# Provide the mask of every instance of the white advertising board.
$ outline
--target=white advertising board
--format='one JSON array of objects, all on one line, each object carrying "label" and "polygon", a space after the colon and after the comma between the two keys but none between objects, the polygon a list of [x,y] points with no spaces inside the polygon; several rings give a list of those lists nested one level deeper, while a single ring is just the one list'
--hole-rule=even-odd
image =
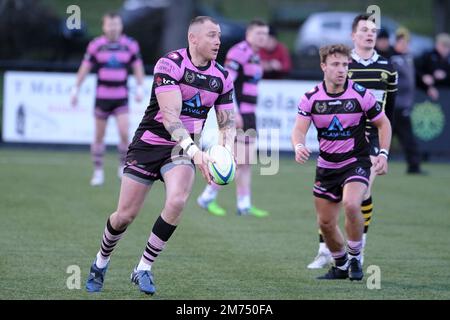
[{"label": "white advertising board", "polygon": [[[80,90],[78,105],[73,108],[70,103],[70,89],[75,84],[76,75],[71,73],[21,72],[9,71],[5,73],[4,90],[3,123],[3,138],[4,142],[75,144],[90,144],[94,135],[94,121],[93,112],[95,97],[96,76],[90,74],[84,82]],[[307,81],[275,81],[264,80],[260,82],[257,112],[257,120],[259,135],[259,148],[278,148],[282,151],[291,151],[290,135],[297,113],[297,104],[302,94],[314,87],[316,83]],[[129,78],[128,83],[130,90],[129,100],[130,114],[130,139],[132,138],[149,102],[153,77],[147,76],[145,80],[145,99],[138,104],[135,100],[134,92],[135,84],[134,77]],[[217,127],[214,112],[210,112],[205,128],[204,135],[205,144],[212,144],[217,138]],[[118,144],[118,135],[114,120],[112,116],[108,123],[105,140],[107,144]],[[316,150],[318,145],[315,136],[315,129],[311,128],[307,137],[307,144],[311,149]]]}]

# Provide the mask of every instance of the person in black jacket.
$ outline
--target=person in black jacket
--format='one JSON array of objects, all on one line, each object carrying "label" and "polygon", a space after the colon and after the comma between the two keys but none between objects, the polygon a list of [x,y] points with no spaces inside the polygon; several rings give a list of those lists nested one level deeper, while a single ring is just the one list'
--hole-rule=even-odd
[{"label": "person in black jacket", "polygon": [[416,87],[415,83],[416,77],[413,57],[409,52],[409,44],[410,36],[408,30],[401,28],[396,32],[396,41],[393,50],[393,54],[390,59],[391,63],[397,71],[398,75],[398,81],[396,101],[396,106],[394,109],[394,116],[393,131],[398,137],[404,151],[408,165],[407,170],[407,174],[423,174],[420,165],[421,156],[418,148],[418,144],[412,130],[411,117],[410,117],[414,101],[415,91]]},{"label": "person in black jacket", "polygon": [[390,37],[389,33],[386,29],[382,28],[378,31],[378,34],[376,40],[375,49],[379,55],[383,57],[388,59],[392,56],[393,52],[393,48],[391,47],[389,37]]},{"label": "person in black jacket", "polygon": [[441,33],[436,36],[436,41],[435,48],[430,52],[424,53],[422,57],[417,60],[417,68],[419,83],[427,92],[427,93],[433,100],[437,100],[439,96],[438,88],[443,86],[450,87],[450,35],[446,33]]}]

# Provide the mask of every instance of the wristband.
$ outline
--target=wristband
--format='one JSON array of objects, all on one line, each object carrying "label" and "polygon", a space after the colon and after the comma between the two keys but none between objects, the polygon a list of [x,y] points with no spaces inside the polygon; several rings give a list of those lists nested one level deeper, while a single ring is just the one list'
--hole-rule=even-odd
[{"label": "wristband", "polygon": [[180,146],[186,151],[187,147],[191,145],[192,144],[194,144],[194,142],[191,137],[188,137],[186,138],[180,142]]},{"label": "wristband", "polygon": [[195,144],[191,137],[187,137],[189,138],[186,138],[180,142],[180,145],[190,158],[193,158],[194,154],[198,151],[200,150]]},{"label": "wristband", "polygon": [[189,145],[186,151],[187,155],[192,159],[197,152],[197,151],[201,151],[200,150],[193,142],[191,145]]},{"label": "wristband", "polygon": [[306,147],[305,146],[304,144],[300,143],[299,143],[295,145],[295,150],[302,148]]},{"label": "wristband", "polygon": [[388,159],[389,153],[386,149],[380,149],[379,154],[379,155],[383,156],[387,159]]}]

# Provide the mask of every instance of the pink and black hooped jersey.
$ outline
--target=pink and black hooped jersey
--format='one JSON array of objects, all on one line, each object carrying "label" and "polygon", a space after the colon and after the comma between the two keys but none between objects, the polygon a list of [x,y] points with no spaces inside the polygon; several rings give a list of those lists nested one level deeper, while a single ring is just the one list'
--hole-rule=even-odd
[{"label": "pink and black hooped jersey", "polygon": [[211,61],[204,67],[195,67],[191,61],[190,55],[187,49],[182,49],[171,52],[159,59],[154,69],[154,78],[150,102],[133,140],[133,144],[142,141],[150,145],[173,145],[177,143],[171,139],[171,134],[164,128],[162,114],[155,94],[176,90],[180,91],[182,99],[182,108],[180,118],[184,126],[193,137],[201,132],[210,109],[215,106],[216,110],[230,110],[234,109],[233,98],[233,83],[230,75],[222,66],[215,61]]},{"label": "pink and black hooped jersey", "polygon": [[254,113],[257,105],[258,83],[262,77],[263,71],[259,55],[255,53],[247,41],[242,41],[231,48],[228,52],[226,58],[225,67],[231,74],[233,78],[235,89],[235,95],[240,114]]},{"label": "pink and black hooped jersey", "polygon": [[128,99],[127,79],[133,65],[140,63],[142,64],[138,43],[134,40],[124,35],[123,35],[116,41],[111,41],[105,36],[101,36],[93,39],[89,44],[82,64],[89,64],[97,74],[97,85],[96,98],[108,100],[124,99]]},{"label": "pink and black hooped jersey", "polygon": [[348,80],[342,93],[336,94],[327,93],[324,81],[301,98],[298,108],[298,116],[307,118],[311,120],[317,129],[320,148],[320,152],[317,165],[323,168],[334,169],[341,168],[358,161],[370,161],[369,156],[369,145],[365,133],[366,119],[374,121],[380,118],[384,113],[381,106],[370,91],[360,85]]}]

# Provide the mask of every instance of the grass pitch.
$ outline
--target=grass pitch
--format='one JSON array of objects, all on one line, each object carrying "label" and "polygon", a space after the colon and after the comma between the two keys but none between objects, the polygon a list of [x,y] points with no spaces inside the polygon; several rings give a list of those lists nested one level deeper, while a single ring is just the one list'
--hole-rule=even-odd
[{"label": "grass pitch", "polygon": [[[225,218],[215,217],[198,208],[195,202],[204,185],[199,174],[181,224],[154,265],[153,269],[158,293],[151,298],[142,294],[129,281],[130,272],[139,259],[151,228],[163,205],[164,189],[162,182],[155,184],[140,215],[130,227],[114,252],[106,278],[103,293],[90,295],[84,291],[84,284],[92,261],[99,247],[100,239],[107,216],[115,210],[119,189],[119,182],[116,176],[116,158],[114,153],[108,153],[106,160],[106,185],[95,189],[88,185],[91,172],[90,156],[87,151],[61,151],[0,149],[0,299],[290,299],[450,299],[450,232],[450,164],[425,164],[425,168],[431,174],[426,177],[408,176],[404,174],[405,164],[392,162],[388,176],[378,178],[374,192],[375,209],[366,249],[365,271],[369,265],[379,265],[381,272],[381,289],[368,290],[365,279],[358,283],[347,281],[325,282],[314,279],[326,270],[312,271],[305,268],[317,251],[317,231],[311,191],[314,174],[314,160],[302,167],[289,158],[281,159],[279,174],[272,176],[259,176],[256,166],[253,187],[254,204],[272,212],[268,218],[238,217],[235,213],[234,186],[225,187],[218,200],[229,212]],[[81,273],[81,289],[69,290],[66,284],[68,277],[67,268],[73,265],[79,266]]]}]

